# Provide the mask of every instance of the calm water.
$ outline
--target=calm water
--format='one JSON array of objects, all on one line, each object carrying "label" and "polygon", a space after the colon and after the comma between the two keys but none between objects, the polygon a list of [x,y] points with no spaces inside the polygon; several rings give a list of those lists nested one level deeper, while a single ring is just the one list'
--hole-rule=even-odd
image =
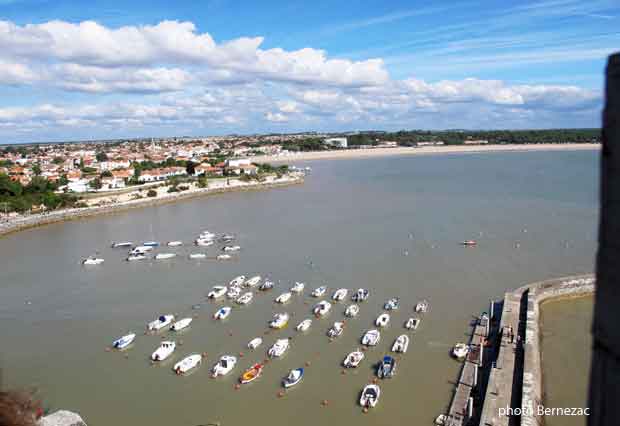
[{"label": "calm water", "polygon": [[[526,282],[593,271],[597,216],[598,152],[556,152],[426,156],[316,162],[306,184],[276,190],[226,194],[25,231],[0,239],[0,346],[5,384],[12,386],[37,386],[50,407],[79,411],[91,425],[132,424],[193,426],[215,421],[230,426],[257,419],[275,425],[312,425],[354,421],[364,425],[428,424],[448,404],[459,365],[448,358],[449,346],[464,338],[471,315],[487,309],[489,299]],[[326,320],[315,321],[309,334],[297,337],[293,327],[266,335],[264,347],[251,354],[245,346],[252,337],[263,335],[273,312],[285,310],[293,315],[292,326],[310,315],[310,290],[324,282],[334,288],[371,288],[372,296],[338,340],[330,344],[324,333],[332,322],[343,317],[344,305],[337,307]],[[108,248],[111,240],[191,240],[203,229],[237,234],[243,249],[238,262],[190,261],[185,256],[193,248],[178,248],[184,256],[170,261],[123,262],[124,252]],[[382,398],[376,411],[364,415],[356,403],[361,389],[373,375],[372,367],[404,330],[401,325],[411,315],[414,302],[427,297],[432,304],[399,367],[397,377],[382,384]],[[147,321],[169,311],[178,315],[199,314],[189,330],[176,338],[183,342],[170,363],[149,367],[148,357],[161,337],[140,335],[127,356],[103,351],[112,339],[131,330],[141,333]],[[250,306],[235,309],[226,323],[215,323],[209,318],[219,305],[204,302],[209,289],[242,273],[268,275],[282,283],[268,295],[258,295]],[[346,354],[357,347],[363,331],[371,327],[385,299],[397,295],[404,303],[381,338],[381,345],[369,351],[361,367],[342,376],[340,363]],[[265,350],[279,337],[295,336],[287,356],[268,365],[261,379],[237,391],[232,388],[242,368],[265,357]],[[208,369],[219,355],[243,352],[244,356],[234,373],[220,380],[209,379]],[[169,367],[184,354],[207,351],[207,362],[189,377],[176,377]],[[289,370],[310,362],[303,382],[278,399],[280,380]],[[271,300],[297,280],[307,282],[307,292],[281,309]],[[98,250],[106,260],[105,266],[84,268],[78,260]],[[458,242],[473,237],[480,242],[476,249],[460,247]],[[190,308],[200,302],[200,311]]]}]

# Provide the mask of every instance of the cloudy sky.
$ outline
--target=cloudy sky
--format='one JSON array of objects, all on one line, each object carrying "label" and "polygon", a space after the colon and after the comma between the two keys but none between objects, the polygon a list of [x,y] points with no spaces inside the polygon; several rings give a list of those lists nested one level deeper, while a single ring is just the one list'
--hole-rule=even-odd
[{"label": "cloudy sky", "polygon": [[350,2],[317,0],[258,1],[222,0],[128,1],[0,0],[0,143],[149,136],[381,129],[512,128],[599,127],[606,56],[620,49],[620,4],[619,0],[439,1],[363,1]]}]

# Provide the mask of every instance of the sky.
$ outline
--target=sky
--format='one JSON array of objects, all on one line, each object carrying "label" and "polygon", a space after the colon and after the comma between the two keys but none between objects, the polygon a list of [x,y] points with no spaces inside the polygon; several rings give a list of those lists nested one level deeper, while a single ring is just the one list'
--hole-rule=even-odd
[{"label": "sky", "polygon": [[620,50],[620,0],[440,1],[364,1],[349,2],[317,0],[260,1],[200,0],[151,1],[0,0],[0,143],[188,135],[193,136],[309,131],[330,132],[365,130],[432,129],[508,129],[600,127],[606,56]]}]

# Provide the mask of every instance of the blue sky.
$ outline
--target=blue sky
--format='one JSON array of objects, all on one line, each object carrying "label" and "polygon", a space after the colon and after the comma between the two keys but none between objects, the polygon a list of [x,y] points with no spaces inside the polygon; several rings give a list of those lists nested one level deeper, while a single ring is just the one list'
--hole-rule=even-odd
[{"label": "blue sky", "polygon": [[455,1],[359,1],[354,8],[346,2],[316,1],[129,1],[0,0],[0,142],[168,135],[194,135],[315,130],[320,131],[419,128],[526,128],[599,126],[605,57],[620,48],[620,4],[617,0]]}]

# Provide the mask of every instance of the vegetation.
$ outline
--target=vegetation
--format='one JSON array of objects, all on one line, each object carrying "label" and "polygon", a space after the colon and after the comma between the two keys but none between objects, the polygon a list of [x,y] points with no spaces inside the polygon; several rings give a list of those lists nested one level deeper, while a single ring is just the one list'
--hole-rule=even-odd
[{"label": "vegetation", "polygon": [[51,210],[63,207],[71,207],[76,203],[77,197],[70,194],[59,194],[55,193],[60,183],[53,183],[42,177],[34,177],[28,185],[24,186],[19,182],[12,181],[6,174],[0,174],[0,211],[5,212],[25,212],[35,207],[42,205]]},{"label": "vegetation", "polygon": [[155,197],[157,196],[157,192],[155,190],[151,189],[147,192],[147,196],[150,197]]},{"label": "vegetation", "polygon": [[208,186],[208,181],[207,177],[203,176],[200,176],[197,181],[197,184],[199,188],[207,188]]},{"label": "vegetation", "polygon": [[42,411],[40,404],[35,401],[31,393],[10,391],[0,391],[0,425],[21,426],[35,426],[38,424],[37,419],[41,417]]},{"label": "vegetation", "polygon": [[295,140],[287,141],[282,143],[282,148],[286,150],[293,151],[316,151],[325,150],[329,149],[329,146],[325,145],[322,139],[316,138],[306,138],[308,139]]}]

